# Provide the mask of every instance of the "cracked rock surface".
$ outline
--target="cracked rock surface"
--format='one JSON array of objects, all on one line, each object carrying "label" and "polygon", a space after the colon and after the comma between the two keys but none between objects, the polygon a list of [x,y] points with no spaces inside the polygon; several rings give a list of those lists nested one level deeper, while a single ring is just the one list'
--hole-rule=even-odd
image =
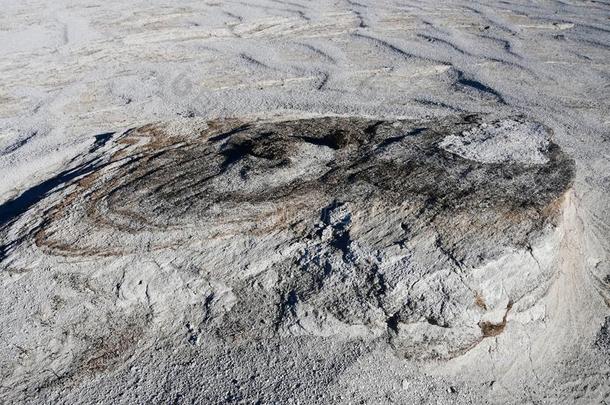
[{"label": "cracked rock surface", "polygon": [[[386,359],[388,370],[444,364],[448,371],[465,358],[485,355],[488,342],[503,337],[507,324],[532,322],[555,277],[575,163],[552,142],[549,129],[520,117],[497,119],[472,114],[425,121],[325,117],[290,121],[184,120],[148,125],[130,130],[92,151],[92,158],[48,181],[49,191],[28,201],[28,210],[2,218],[2,307],[22,309],[20,314],[4,314],[2,337],[12,344],[2,346],[2,396],[32,400],[79,400],[246,402],[281,402],[298,399],[310,402],[356,401],[359,395],[345,379],[365,361]],[[443,395],[453,395],[442,378],[415,373],[408,384],[428,384]],[[507,131],[534,131],[530,143],[507,146]],[[487,380],[475,375],[476,383],[460,380],[474,396]],[[415,398],[418,391],[401,390],[398,399]],[[163,390],[152,389],[163,378]]]}]

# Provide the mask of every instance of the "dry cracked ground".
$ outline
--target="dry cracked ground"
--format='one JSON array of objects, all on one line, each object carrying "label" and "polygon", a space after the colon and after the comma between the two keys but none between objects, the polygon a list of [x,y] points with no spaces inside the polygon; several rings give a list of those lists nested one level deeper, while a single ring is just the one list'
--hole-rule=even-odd
[{"label": "dry cracked ground", "polygon": [[256,403],[260,404],[501,403],[610,403],[610,146],[610,4],[603,1],[283,1],[81,2],[0,1],[0,171],[0,403]]}]

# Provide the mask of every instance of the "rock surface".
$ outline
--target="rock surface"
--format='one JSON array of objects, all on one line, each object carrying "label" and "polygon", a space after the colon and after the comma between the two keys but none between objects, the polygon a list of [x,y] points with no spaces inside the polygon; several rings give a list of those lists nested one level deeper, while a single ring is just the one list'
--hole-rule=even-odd
[{"label": "rock surface", "polygon": [[[57,0],[0,1],[0,303],[0,403],[163,403],[440,404],[599,404],[610,399],[608,328],[610,293],[610,109],[607,83],[610,76],[610,7],[602,1],[326,0],[121,1]],[[451,127],[437,139],[441,152],[417,158],[433,170],[454,170],[443,155],[482,164],[487,175],[493,166],[553,168],[547,127],[553,130],[552,142],[573,160],[574,178],[554,213],[517,209],[526,218],[513,218],[518,241],[477,224],[483,235],[466,233],[463,241],[451,238],[450,226],[476,215],[444,201],[427,205],[420,222],[396,202],[404,195],[421,206],[414,189],[370,199],[379,207],[394,207],[387,218],[367,204],[330,198],[333,193],[366,196],[376,179],[357,178],[358,190],[347,181],[323,186],[313,194],[327,199],[292,208],[287,194],[257,196],[262,187],[278,190],[302,178],[308,183],[325,173],[341,150],[296,143],[300,156],[270,177],[253,170],[242,180],[243,158],[235,160],[218,179],[205,182],[205,190],[222,199],[221,189],[230,190],[231,204],[205,201],[172,212],[180,197],[198,193],[198,183],[188,190],[155,195],[148,188],[179,176],[201,180],[196,163],[175,163],[178,150],[151,157],[169,135],[189,148],[194,161],[204,138],[227,130],[210,130],[207,120],[238,118],[233,124],[217,122],[227,128],[327,116],[364,117],[392,122],[410,119],[414,128]],[[337,273],[359,288],[344,295],[358,304],[337,311],[329,287],[343,284]],[[415,285],[400,285],[392,266],[431,272]],[[490,233],[501,242],[477,265],[468,245],[491,246]],[[431,238],[427,243],[396,223],[403,217]],[[150,130],[125,131],[156,122],[161,141],[150,145]],[[361,227],[377,223],[388,231],[375,240]],[[220,165],[228,156],[218,154],[227,137],[208,150]],[[499,224],[511,225],[489,206],[483,212]],[[406,145],[395,143],[374,153],[377,162],[382,154]],[[258,197],[253,203],[238,199],[237,192]],[[278,218],[282,216],[298,224],[288,230]],[[517,194],[521,199],[544,186],[538,185]],[[464,124],[466,114],[483,114],[480,119]],[[142,168],[149,162],[166,180]],[[461,217],[436,215],[453,208]],[[375,265],[377,274],[359,293]],[[319,304],[324,311],[316,315],[309,307]],[[190,183],[184,179],[173,183],[187,189]],[[455,256],[463,271],[440,248]],[[394,192],[407,180],[397,177]],[[377,247],[398,240],[398,247]],[[225,222],[209,228],[215,217]],[[326,264],[336,272],[321,273]],[[515,205],[495,202],[506,210]]]},{"label": "rock surface", "polygon": [[[191,365],[207,357],[207,367],[196,377],[209,380],[213,391],[181,393],[195,399],[216,402],[238,397],[249,401],[264,392],[266,401],[280,402],[288,398],[282,390],[265,388],[268,381],[242,375],[263,367],[265,377],[293,381],[293,390],[320,389],[371,346],[386,347],[396,358],[411,361],[448,361],[468,353],[484,340],[503,334],[509,315],[527,313],[542,297],[556,273],[563,208],[574,177],[574,163],[551,141],[548,129],[520,118],[489,121],[486,117],[469,115],[426,121],[400,120],[389,121],[339,117],[263,122],[185,120],[148,125],[128,131],[91,153],[97,156],[59,176],[53,187],[24,213],[9,217],[6,203],[2,208],[4,215],[2,277],[10,285],[2,299],[4,307],[22,305],[27,311],[29,334],[14,333],[25,325],[21,317],[6,321],[3,338],[12,341],[13,353],[2,352],[4,378],[15,388],[3,392],[21,398],[51,398],[63,389],[87,390],[83,378],[110,380],[118,390],[133,389],[133,381],[123,374],[135,367],[154,368],[159,361],[165,365],[171,393],[180,384],[190,384],[183,370],[174,375],[166,355],[176,356]],[[545,136],[519,148],[532,148],[500,162],[489,156],[512,153],[503,146],[514,128],[534,128]],[[454,149],[457,140],[480,132],[480,128],[489,128],[485,141]],[[248,383],[218,381],[220,369],[239,361],[227,371]],[[54,288],[32,289],[32,277],[41,278]],[[41,339],[50,342],[33,354],[28,350]],[[297,371],[290,369],[290,357],[300,358]],[[166,402],[174,398],[167,392],[154,399]],[[323,361],[321,376],[317,377],[315,362]],[[267,368],[272,361],[282,373]]]}]

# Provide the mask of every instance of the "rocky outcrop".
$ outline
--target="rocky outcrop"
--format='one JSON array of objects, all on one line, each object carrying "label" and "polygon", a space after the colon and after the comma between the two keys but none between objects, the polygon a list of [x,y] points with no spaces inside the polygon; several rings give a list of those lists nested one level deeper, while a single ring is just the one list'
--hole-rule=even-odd
[{"label": "rocky outcrop", "polygon": [[[503,334],[509,312],[521,312],[534,304],[551,281],[560,240],[557,230],[563,200],[574,178],[574,163],[551,141],[548,129],[519,117],[496,120],[470,115],[431,121],[385,120],[333,117],[277,122],[211,121],[190,120],[149,125],[129,131],[92,152],[101,155],[73,170],[68,182],[59,182],[25,212],[6,219],[2,232],[4,242],[2,268],[4,308],[25,308],[33,332],[28,336],[2,333],[13,344],[1,353],[3,377],[30,394],[39,388],[125,366],[140,353],[152,353],[152,345],[169,341],[174,347],[201,348],[213,342],[223,348],[241,347],[264,340],[284,344],[311,339],[338,342],[385,342],[401,359],[450,359],[469,351],[485,338]],[[10,331],[23,326],[24,318],[7,315],[3,321]],[[253,352],[243,360],[254,364],[263,358]],[[42,348],[37,340],[42,337],[53,343]]]}]

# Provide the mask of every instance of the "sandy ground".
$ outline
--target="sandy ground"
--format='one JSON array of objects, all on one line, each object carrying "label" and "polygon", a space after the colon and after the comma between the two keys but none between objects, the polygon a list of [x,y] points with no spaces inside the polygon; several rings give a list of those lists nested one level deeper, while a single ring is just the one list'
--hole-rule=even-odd
[{"label": "sandy ground", "polygon": [[[62,170],[86,154],[104,136],[153,122],[187,118],[297,118],[334,115],[392,119],[425,119],[471,113],[523,116],[552,128],[554,141],[576,161],[576,181],[566,204],[561,251],[556,281],[545,296],[544,308],[554,315],[539,335],[512,341],[520,350],[513,366],[507,365],[514,351],[490,353],[490,363],[503,364],[503,383],[484,390],[485,402],[555,402],[608,403],[610,368],[608,345],[599,353],[596,348],[607,344],[610,259],[610,3],[603,1],[372,1],[276,1],[272,0],[159,2],[155,0],[126,2],[50,1],[2,1],[0,16],[0,203],[4,203]],[[460,388],[458,400],[451,385],[434,385],[442,378],[472,372],[473,359],[466,358],[447,365],[439,378],[438,364],[422,371],[426,377],[412,382],[401,374],[401,361],[380,350],[353,363],[333,381],[334,392],[352,393],[351,399],[370,403],[411,401],[438,402],[454,401],[477,402],[482,388]],[[11,311],[0,316],[6,322],[21,310],[8,304]],[[5,276],[1,288],[12,290],[12,278]],[[2,374],[3,388],[16,377]],[[9,330],[8,334],[27,334],[27,329]],[[321,397],[309,399],[315,403],[331,402]],[[3,357],[16,350],[4,347]],[[434,388],[428,395],[427,377]],[[85,391],[74,398],[87,399]],[[545,362],[557,358],[551,367]]]}]

